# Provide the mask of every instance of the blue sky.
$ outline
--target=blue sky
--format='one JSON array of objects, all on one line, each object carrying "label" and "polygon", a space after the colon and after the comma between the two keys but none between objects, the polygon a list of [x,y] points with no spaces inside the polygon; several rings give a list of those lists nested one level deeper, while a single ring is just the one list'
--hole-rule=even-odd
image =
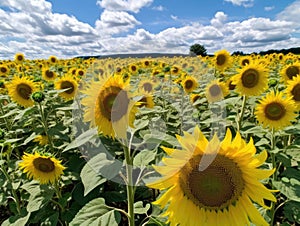
[{"label": "blue sky", "polygon": [[211,55],[219,49],[226,49],[231,52],[236,51],[242,51],[248,53],[271,49],[280,49],[300,46],[300,25],[298,21],[300,13],[300,0],[212,0],[208,1],[192,0],[59,0],[0,0],[0,59],[12,58],[16,52],[23,52],[27,58],[47,58],[51,55],[55,55],[61,58],[69,58],[80,55],[101,55],[121,53],[157,52],[170,53],[188,53],[190,44],[198,43],[203,44]]}]

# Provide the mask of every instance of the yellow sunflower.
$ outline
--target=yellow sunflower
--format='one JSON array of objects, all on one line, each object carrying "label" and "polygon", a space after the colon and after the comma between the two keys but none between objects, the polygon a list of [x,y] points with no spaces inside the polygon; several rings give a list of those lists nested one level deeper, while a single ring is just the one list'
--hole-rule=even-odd
[{"label": "yellow sunflower", "polygon": [[274,173],[274,170],[265,170],[258,168],[263,164],[267,157],[267,153],[265,150],[256,156],[256,149],[251,138],[248,144],[242,139],[238,132],[232,141],[232,134],[228,128],[224,139],[221,143],[215,134],[210,143],[196,126],[193,135],[185,132],[183,136],[176,136],[183,149],[181,150],[163,147],[163,150],[171,157],[164,157],[162,161],[164,165],[153,166],[156,171],[162,175],[162,178],[147,184],[148,187],[161,190],[167,190],[153,203],[166,209],[163,216],[167,216],[170,226],[211,225],[222,225],[231,226],[250,225],[250,221],[256,225],[269,226],[252,202],[255,202],[266,209],[271,208],[265,204],[264,200],[275,202],[276,198],[273,196],[272,191],[266,188],[260,181],[268,177]]},{"label": "yellow sunflower", "polygon": [[34,142],[36,142],[43,146],[49,143],[48,136],[44,135],[38,135],[34,138]]},{"label": "yellow sunflower", "polygon": [[190,100],[192,104],[195,104],[197,100],[198,101],[201,97],[201,95],[199,94],[191,94],[190,96]]},{"label": "yellow sunflower", "polygon": [[296,110],[300,111],[300,75],[293,77],[293,79],[288,81],[288,84],[286,90],[287,95],[291,97],[295,101],[296,105]]},{"label": "yellow sunflower", "polygon": [[221,71],[223,71],[228,68],[231,64],[232,63],[232,59],[230,53],[226,50],[220,50],[214,53],[214,64],[217,69]]},{"label": "yellow sunflower", "polygon": [[58,60],[57,57],[52,55],[52,56],[49,57],[49,62],[50,64],[54,64],[57,63]]},{"label": "yellow sunflower", "polygon": [[268,127],[272,129],[279,130],[289,125],[291,125],[291,121],[294,121],[297,115],[293,112],[296,110],[295,102],[291,99],[293,97],[283,98],[283,92],[276,92],[272,91],[259,101],[259,103],[256,107],[255,115],[260,124],[264,127]]},{"label": "yellow sunflower", "polygon": [[61,164],[61,160],[59,160],[53,157],[49,156],[45,156],[41,155],[38,153],[33,154],[25,153],[22,157],[22,162],[19,163],[20,168],[22,169],[24,173],[26,173],[29,179],[34,178],[32,179],[37,180],[42,184],[44,184],[53,183],[57,181],[63,173],[63,170],[66,168],[62,165]]},{"label": "yellow sunflower", "polygon": [[194,91],[197,88],[198,84],[197,80],[192,76],[188,75],[189,76],[185,76],[185,77],[181,82],[181,84],[183,88],[185,91],[185,92],[189,93]]},{"label": "yellow sunflower", "polygon": [[9,70],[8,66],[4,64],[5,65],[0,65],[0,76],[5,77],[9,74]]},{"label": "yellow sunflower", "polygon": [[16,53],[14,59],[16,63],[22,63],[25,59],[25,57],[23,53]]},{"label": "yellow sunflower", "polygon": [[42,78],[46,81],[54,81],[56,79],[57,75],[54,71],[52,71],[48,68],[43,68],[42,73]]},{"label": "yellow sunflower", "polygon": [[139,83],[139,89],[141,89],[147,92],[151,92],[150,93],[154,91],[154,90],[157,86],[156,82],[152,81],[154,80],[148,79],[142,79]]},{"label": "yellow sunflower", "polygon": [[78,84],[76,80],[72,75],[66,74],[66,75],[62,77],[55,81],[55,88],[56,90],[60,90],[67,89],[66,91],[60,93],[59,95],[66,100],[69,100],[74,98],[77,92],[78,88]]},{"label": "yellow sunflower", "polygon": [[300,75],[300,63],[295,63],[291,64],[288,64],[283,67],[280,72],[281,75],[284,82],[287,83],[287,81],[291,80],[298,75]]},{"label": "yellow sunflower", "polygon": [[145,106],[147,108],[153,108],[155,104],[154,105],[153,96],[150,92],[143,91],[145,90],[141,90],[137,92],[136,92],[135,96],[138,97],[140,96],[141,97],[138,101],[138,107],[142,107]]},{"label": "yellow sunflower", "polygon": [[219,101],[223,99],[229,94],[229,91],[227,86],[225,83],[218,80],[213,80],[206,86],[205,93],[207,99],[210,103]]},{"label": "yellow sunflower", "polygon": [[254,63],[250,63],[244,67],[239,70],[238,69],[238,74],[232,77],[232,81],[236,86],[236,90],[240,95],[251,96],[258,96],[266,90],[268,86],[268,72],[262,65]]},{"label": "yellow sunflower", "polygon": [[251,56],[242,56],[239,58],[239,62],[241,66],[245,66],[248,65],[253,61]]},{"label": "yellow sunflower", "polygon": [[104,136],[108,136],[113,138],[117,137],[122,138],[126,138],[126,133],[128,125],[129,126],[133,127],[133,123],[135,118],[135,114],[137,110],[136,106],[134,106],[134,103],[131,99],[130,94],[128,90],[129,81],[124,82],[122,76],[117,75],[106,78],[102,78],[98,81],[94,81],[84,90],[82,92],[87,95],[82,101],[81,103],[86,107],[84,115],[84,121],[90,121],[92,126],[97,126],[100,134],[101,132]]},{"label": "yellow sunflower", "polygon": [[38,89],[36,84],[31,80],[27,77],[24,76],[22,77],[15,76],[11,81],[9,84],[6,84],[8,91],[8,93],[12,100],[24,107],[30,107],[34,105],[34,101],[31,98],[31,94],[37,91]]}]

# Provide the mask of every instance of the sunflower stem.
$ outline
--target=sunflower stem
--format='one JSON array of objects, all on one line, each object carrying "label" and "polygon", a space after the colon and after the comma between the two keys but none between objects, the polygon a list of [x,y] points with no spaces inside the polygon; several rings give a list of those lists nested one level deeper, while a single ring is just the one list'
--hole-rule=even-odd
[{"label": "sunflower stem", "polygon": [[21,213],[20,201],[18,197],[14,188],[13,187],[13,183],[8,173],[4,167],[2,167],[0,168],[3,173],[5,176],[7,180],[11,185],[12,189],[11,190],[13,197],[14,201],[15,201],[18,214],[20,215]]},{"label": "sunflower stem", "polygon": [[48,126],[47,119],[46,119],[43,107],[40,102],[39,104],[38,102],[39,109],[41,116],[42,121],[43,123],[42,122],[44,129],[45,135],[47,136],[51,150],[54,150],[53,143],[52,144],[52,139],[48,132]]},{"label": "sunflower stem", "polygon": [[237,131],[240,131],[241,127],[241,125],[243,118],[245,110],[246,102],[247,98],[244,94],[243,97],[243,99],[241,109],[241,111],[238,117],[237,127]]},{"label": "sunflower stem", "polygon": [[133,159],[130,154],[131,140],[130,141],[128,147],[124,146],[124,152],[126,164],[126,172],[127,176],[126,187],[127,192],[128,210],[128,225],[130,226],[134,226],[135,224],[134,217],[135,219],[134,212],[134,195],[133,176],[133,171],[132,167],[133,163]]},{"label": "sunflower stem", "polygon": [[[5,126],[8,131],[10,130],[10,124],[8,120],[4,117],[5,118],[3,118],[5,122]],[[3,100],[0,101],[0,106],[1,114],[4,115],[5,113],[3,109],[3,105],[2,107],[3,103]]]}]

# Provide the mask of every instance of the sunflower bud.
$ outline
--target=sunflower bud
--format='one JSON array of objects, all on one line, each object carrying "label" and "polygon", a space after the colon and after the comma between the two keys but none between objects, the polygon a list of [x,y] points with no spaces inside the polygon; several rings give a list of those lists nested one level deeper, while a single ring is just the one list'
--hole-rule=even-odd
[{"label": "sunflower bud", "polygon": [[41,92],[35,92],[32,94],[32,98],[35,102],[39,103],[41,102],[45,99],[45,95]]}]

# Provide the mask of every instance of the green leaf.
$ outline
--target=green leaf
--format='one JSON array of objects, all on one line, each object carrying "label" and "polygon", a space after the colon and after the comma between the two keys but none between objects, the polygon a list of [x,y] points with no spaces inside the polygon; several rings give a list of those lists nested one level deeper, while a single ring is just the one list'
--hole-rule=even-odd
[{"label": "green leaf", "polygon": [[143,203],[142,201],[137,201],[139,202],[134,203],[134,212],[137,214],[146,214],[147,212],[150,208],[150,204],[148,202],[144,208]]},{"label": "green leaf", "polygon": [[141,167],[146,166],[152,161],[155,159],[156,155],[156,150],[144,150],[140,152],[134,157],[133,164],[135,166]]},{"label": "green leaf", "polygon": [[81,134],[72,141],[63,151],[64,152],[69,150],[72,149],[76,148],[88,142],[92,139],[96,137],[98,134],[97,128],[94,128],[90,129]]},{"label": "green leaf", "polygon": [[59,215],[58,211],[57,213],[55,213],[47,218],[42,222],[41,223],[40,225],[43,226],[48,226],[57,225],[58,220],[59,216]]},{"label": "green leaf", "polygon": [[273,185],[284,195],[289,199],[295,201],[300,202],[300,183],[298,180],[291,178],[293,179],[290,179],[289,183],[278,181],[273,181]]},{"label": "green leaf", "polygon": [[92,167],[91,167],[90,163],[86,163],[82,169],[80,175],[82,182],[84,186],[84,196],[85,196],[96,187],[101,184],[103,184],[106,180],[107,179],[100,176],[96,172],[94,168]]},{"label": "green leaf", "polygon": [[291,201],[285,204],[283,209],[284,215],[290,222],[294,222],[295,223],[300,224],[300,204],[299,202]]},{"label": "green leaf", "polygon": [[70,226],[117,226],[120,222],[121,218],[120,213],[115,210],[112,210],[105,205],[105,200],[102,198],[96,198],[88,203],[78,212],[74,218],[70,223]]},{"label": "green leaf", "polygon": [[29,213],[25,216],[12,216],[10,217],[1,224],[1,226],[25,226],[30,217],[30,213]]}]

